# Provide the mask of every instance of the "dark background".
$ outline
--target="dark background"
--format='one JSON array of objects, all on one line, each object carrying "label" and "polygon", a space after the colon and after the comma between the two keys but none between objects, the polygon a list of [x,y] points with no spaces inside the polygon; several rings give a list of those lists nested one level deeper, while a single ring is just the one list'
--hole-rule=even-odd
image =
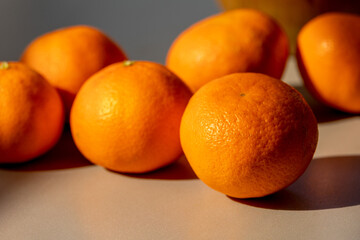
[{"label": "dark background", "polygon": [[92,25],[102,30],[122,47],[130,59],[155,61],[164,64],[167,51],[173,41],[180,32],[195,22],[203,18],[221,11],[215,0],[101,0],[64,0],[60,1],[38,0],[0,0],[0,25],[1,32],[0,55],[0,61],[17,61],[28,43],[36,37],[47,32],[61,27],[80,24]]}]

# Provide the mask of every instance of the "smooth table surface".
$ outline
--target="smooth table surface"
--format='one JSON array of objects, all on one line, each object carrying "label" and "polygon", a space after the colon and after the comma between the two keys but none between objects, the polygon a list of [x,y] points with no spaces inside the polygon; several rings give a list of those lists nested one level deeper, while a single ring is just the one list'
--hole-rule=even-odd
[{"label": "smooth table surface", "polygon": [[91,164],[75,149],[69,130],[65,130],[62,138],[55,148],[45,155],[28,163],[12,166],[0,166],[0,239],[188,239],[360,239],[360,116],[346,114],[329,109],[314,101],[302,86],[295,62],[292,57],[288,63],[283,79],[302,92],[312,107],[319,122],[319,143],[313,160],[303,176],[288,188],[265,198],[246,200],[232,199],[209,188],[197,178],[183,156],[170,166],[148,174],[137,175],[119,174]]}]

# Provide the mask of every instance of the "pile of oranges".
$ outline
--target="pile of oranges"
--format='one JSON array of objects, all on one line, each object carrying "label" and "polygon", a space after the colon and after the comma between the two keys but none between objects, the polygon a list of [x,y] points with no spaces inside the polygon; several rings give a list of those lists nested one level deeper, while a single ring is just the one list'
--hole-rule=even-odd
[{"label": "pile of oranges", "polygon": [[[184,153],[194,171],[201,180],[213,189],[232,197],[241,198],[261,197],[283,189],[295,181],[307,168],[315,151],[318,139],[317,121],[310,107],[300,93],[280,80],[289,54],[289,44],[286,36],[280,25],[266,14],[253,9],[237,9],[212,16],[194,24],[177,37],[168,52],[165,66],[155,62],[128,60],[124,50],[99,29],[87,26],[75,26],[59,29],[38,37],[27,46],[18,62],[0,62],[0,163],[20,163],[36,158],[51,149],[59,139],[65,124],[69,123],[73,139],[80,152],[93,163],[108,169],[124,173],[142,173],[155,170],[174,162]],[[317,17],[304,26],[298,37],[297,60],[305,85],[317,99],[331,107],[351,113],[360,113],[360,70],[357,65],[360,61],[360,33],[360,20],[359,16],[340,13],[331,13]]]}]

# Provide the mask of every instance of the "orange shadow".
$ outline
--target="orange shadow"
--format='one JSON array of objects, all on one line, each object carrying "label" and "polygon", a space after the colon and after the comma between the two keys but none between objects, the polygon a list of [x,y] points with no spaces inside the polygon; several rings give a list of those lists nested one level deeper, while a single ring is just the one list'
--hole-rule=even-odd
[{"label": "orange shadow", "polygon": [[88,160],[83,157],[76,147],[73,141],[70,130],[68,124],[64,130],[62,135],[59,141],[50,151],[43,155],[39,157],[28,162],[16,164],[1,164],[0,168],[15,171],[38,171],[53,170],[73,168],[82,167],[92,165]]},{"label": "orange shadow", "polygon": [[359,205],[360,201],[360,155],[355,156],[342,156],[319,158],[313,160],[304,174],[293,184],[287,188],[274,194],[262,198],[254,199],[240,199],[230,198],[240,203],[256,207],[263,208],[285,210],[315,210],[337,208]]}]

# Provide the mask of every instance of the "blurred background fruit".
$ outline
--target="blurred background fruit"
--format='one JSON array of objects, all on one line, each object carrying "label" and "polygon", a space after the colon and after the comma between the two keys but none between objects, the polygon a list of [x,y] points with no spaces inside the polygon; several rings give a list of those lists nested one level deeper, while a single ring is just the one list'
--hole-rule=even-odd
[{"label": "blurred background fruit", "polygon": [[126,59],[126,56],[122,49],[103,32],[95,28],[84,25],[78,25],[54,30],[48,33],[42,35],[33,40],[25,49],[21,57],[21,61],[34,69],[44,76],[58,91],[61,96],[64,103],[67,120],[74,99],[76,94],[84,82],[93,74],[108,65]]},{"label": "blurred background fruit", "polygon": [[284,0],[217,0],[223,10],[228,10],[236,8],[253,8],[258,9],[274,17],[283,26],[289,37],[291,44],[292,52],[294,52],[297,33],[304,24],[312,18],[320,14],[331,11],[340,11],[360,14],[360,1],[356,0],[296,0],[292,1]]},{"label": "blurred background fruit", "polygon": [[175,39],[168,52],[166,61],[166,65],[179,76],[190,88],[194,92],[198,90],[201,86],[214,79],[231,73],[240,72],[254,72],[263,73],[276,78],[281,78],[283,72],[288,58],[289,48],[287,36],[280,26],[269,16],[257,10],[249,9],[237,9],[235,10],[222,13],[211,16],[193,24],[184,31]]},{"label": "blurred background fruit", "polygon": [[298,37],[298,45],[296,55],[299,68],[306,87],[315,98],[326,105],[345,112],[352,113],[360,113],[360,15],[333,12],[320,15],[308,22],[301,30]]}]

